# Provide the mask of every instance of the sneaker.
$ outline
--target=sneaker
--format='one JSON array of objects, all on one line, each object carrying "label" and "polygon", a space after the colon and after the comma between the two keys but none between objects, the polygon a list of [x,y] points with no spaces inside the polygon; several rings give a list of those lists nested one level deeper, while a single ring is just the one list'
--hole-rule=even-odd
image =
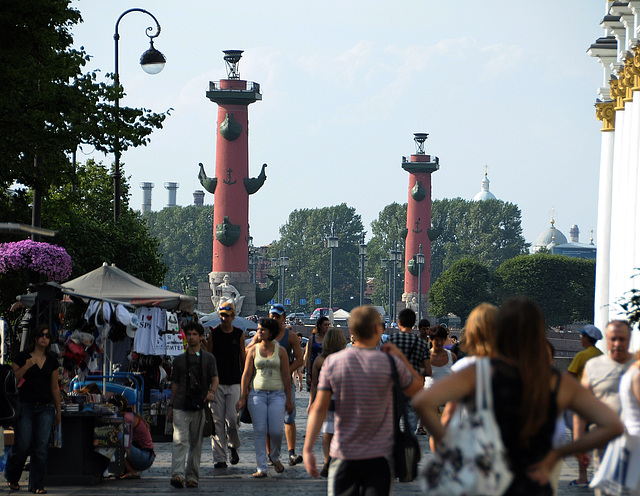
[{"label": "sneaker", "polygon": [[291,454],[293,455],[289,455],[289,465],[292,466],[303,462],[303,459],[301,455]]},{"label": "sneaker", "polygon": [[220,469],[227,468],[227,463],[225,462],[216,462],[214,465],[214,469]]},{"label": "sneaker", "polygon": [[235,448],[228,446],[228,448],[230,452],[230,461],[231,465],[235,465],[239,463],[239,456],[237,451]]}]

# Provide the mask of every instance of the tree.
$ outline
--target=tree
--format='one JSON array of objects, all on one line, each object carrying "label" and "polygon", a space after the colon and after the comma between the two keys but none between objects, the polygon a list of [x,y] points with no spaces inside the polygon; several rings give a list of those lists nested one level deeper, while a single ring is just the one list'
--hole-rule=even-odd
[{"label": "tree", "polygon": [[[114,88],[112,83],[98,82],[96,72],[82,73],[89,56],[82,50],[71,49],[73,38],[71,33],[72,27],[82,21],[79,11],[70,7],[70,0],[35,0],[27,2],[4,0],[0,17],[0,68],[0,136],[0,185],[4,189],[15,182],[42,191],[65,183],[68,174],[73,172],[68,156],[80,143],[86,143],[103,152],[113,152],[115,124],[113,101],[117,91],[122,96],[122,88]],[[146,144],[152,131],[160,127],[167,114],[158,114],[145,109],[122,107],[119,113],[118,128],[120,133],[122,149]]]},{"label": "tree", "polygon": [[493,300],[491,292],[491,278],[489,268],[484,264],[473,258],[464,258],[453,263],[450,268],[445,271],[431,287],[428,296],[430,304],[430,313],[438,317],[445,316],[450,313],[457,315],[461,320],[461,326],[463,326],[470,312],[479,304],[483,302],[489,302]]},{"label": "tree", "polygon": [[382,268],[382,259],[389,259],[391,249],[400,250],[402,254],[402,262],[398,262],[398,268],[396,286],[397,292],[395,301],[400,301],[404,287],[404,257],[405,231],[407,212],[407,204],[393,203],[387,206],[379,213],[378,218],[371,223],[372,237],[368,245],[367,259],[368,263],[367,275],[374,277],[375,287],[372,297],[372,304],[381,305],[389,309],[389,276],[388,269]]},{"label": "tree", "polygon": [[113,222],[112,211],[112,184],[110,174],[106,167],[89,159],[85,165],[78,165],[74,173],[67,177],[67,184],[56,187],[51,187],[43,202],[43,227],[58,231],[55,242],[66,249],[72,258],[73,266],[72,279],[100,266],[105,262],[113,263],[123,270],[151,284],[158,285],[162,284],[166,270],[158,249],[159,243],[149,232],[146,224],[139,213],[129,208],[128,193],[129,188],[127,182],[123,180],[123,200],[121,217],[117,224]]},{"label": "tree", "polygon": [[457,260],[466,257],[473,257],[486,265],[492,271],[498,268],[504,261],[527,252],[529,244],[525,242],[522,232],[520,210],[516,205],[498,200],[470,201],[457,198],[453,199],[434,200],[432,208],[432,226],[441,235],[432,243],[431,266],[431,277],[432,283]]},{"label": "tree", "polygon": [[159,241],[159,250],[162,254],[164,262],[168,268],[164,282],[168,289],[174,291],[182,291],[182,278],[191,276],[197,281],[208,281],[207,277],[212,267],[213,225],[213,206],[207,205],[199,207],[191,205],[186,207],[177,206],[143,214],[151,235]]},{"label": "tree", "polygon": [[363,226],[360,215],[356,214],[355,209],[343,203],[335,206],[312,209],[301,209],[292,211],[288,220],[280,229],[280,239],[273,242],[269,250],[269,257],[277,259],[281,256],[289,256],[289,266],[285,284],[285,297],[291,299],[294,304],[292,310],[297,310],[301,297],[308,301],[306,310],[310,310],[316,297],[322,300],[321,306],[328,306],[329,294],[330,249],[326,248],[325,241],[327,236],[331,234],[332,224],[340,245],[334,251],[333,306],[351,309],[358,300],[359,291],[358,246],[363,236]]},{"label": "tree", "polygon": [[595,287],[595,261],[558,255],[536,254],[532,255],[522,255],[503,262],[494,274],[496,278],[496,294],[498,301],[510,296],[522,295],[530,297],[540,305],[545,314],[548,324],[554,326],[567,324],[576,321],[591,321],[593,317],[593,306]]}]

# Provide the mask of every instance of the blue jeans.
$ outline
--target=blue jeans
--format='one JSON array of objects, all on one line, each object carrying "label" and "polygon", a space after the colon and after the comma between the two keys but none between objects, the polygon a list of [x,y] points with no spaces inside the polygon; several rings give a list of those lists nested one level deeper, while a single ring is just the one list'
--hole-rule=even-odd
[{"label": "blue jeans", "polygon": [[251,415],[254,432],[254,440],[256,455],[257,469],[266,473],[268,467],[267,462],[266,439],[268,433],[270,437],[270,456],[273,462],[279,461],[284,427],[284,422],[286,395],[283,390],[275,391],[251,390],[248,399],[248,408]]},{"label": "blue jeans", "polygon": [[15,433],[13,450],[6,467],[5,474],[7,481],[14,484],[18,483],[28,455],[30,456],[29,490],[33,491],[44,488],[43,484],[47,465],[48,447],[56,412],[54,404],[37,404],[23,403],[20,417],[14,429]]},{"label": "blue jeans", "polygon": [[132,444],[131,444],[128,455],[128,459],[131,466],[138,472],[146,470],[151,467],[151,466],[155,460],[156,456],[154,452],[138,448]]}]

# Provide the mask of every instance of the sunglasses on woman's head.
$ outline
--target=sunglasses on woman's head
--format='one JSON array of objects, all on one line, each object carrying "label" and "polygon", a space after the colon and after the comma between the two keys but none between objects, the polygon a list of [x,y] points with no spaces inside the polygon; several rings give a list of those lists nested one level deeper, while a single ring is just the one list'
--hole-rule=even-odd
[{"label": "sunglasses on woman's head", "polygon": [[232,310],[232,307],[228,306],[223,306],[219,307],[219,310],[223,310],[230,311]]}]

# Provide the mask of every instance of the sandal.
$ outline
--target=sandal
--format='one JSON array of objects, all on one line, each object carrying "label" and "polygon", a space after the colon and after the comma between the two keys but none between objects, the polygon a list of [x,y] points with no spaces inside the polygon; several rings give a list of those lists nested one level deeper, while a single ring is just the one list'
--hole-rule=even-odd
[{"label": "sandal", "polygon": [[20,486],[19,483],[15,483],[7,482],[8,486],[11,491],[18,491],[20,490]]},{"label": "sandal", "polygon": [[40,488],[38,489],[32,490],[31,492],[35,494],[47,494],[47,491],[42,488]]},{"label": "sandal", "polygon": [[283,464],[278,460],[276,461],[274,461],[273,465],[274,469],[277,473],[281,473],[285,471]]},{"label": "sandal", "polygon": [[198,486],[198,482],[193,480],[190,480],[186,482],[186,487],[189,488],[197,488]]},{"label": "sandal", "polygon": [[253,479],[254,478],[264,478],[268,476],[267,473],[260,470],[259,470],[252,474]]},{"label": "sandal", "polygon": [[170,483],[173,487],[178,488],[183,488],[184,486],[184,482],[182,478],[177,476],[174,476],[170,481]]},{"label": "sandal", "polygon": [[117,478],[121,480],[140,479],[140,475],[138,473],[134,473],[128,472],[124,474],[123,474]]},{"label": "sandal", "polygon": [[576,479],[574,480],[572,480],[568,485],[568,486],[578,488],[585,488],[589,486],[589,483],[578,483],[578,480]]}]

